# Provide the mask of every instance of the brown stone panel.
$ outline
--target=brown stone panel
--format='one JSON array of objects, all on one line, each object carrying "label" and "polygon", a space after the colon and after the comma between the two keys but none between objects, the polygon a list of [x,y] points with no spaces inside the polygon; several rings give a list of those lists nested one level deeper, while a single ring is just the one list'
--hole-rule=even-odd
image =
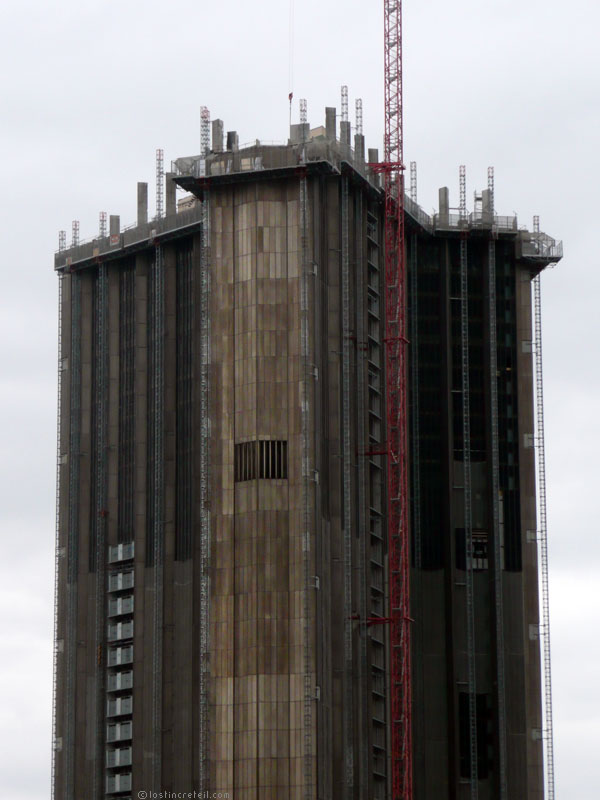
[{"label": "brown stone panel", "polygon": [[234,735],[233,712],[234,686],[234,597],[233,593],[235,560],[232,485],[228,475],[233,469],[234,374],[233,369],[234,346],[233,217],[233,189],[211,193],[211,344],[211,478],[212,577],[211,588],[211,757],[213,768],[211,789],[234,794]]}]

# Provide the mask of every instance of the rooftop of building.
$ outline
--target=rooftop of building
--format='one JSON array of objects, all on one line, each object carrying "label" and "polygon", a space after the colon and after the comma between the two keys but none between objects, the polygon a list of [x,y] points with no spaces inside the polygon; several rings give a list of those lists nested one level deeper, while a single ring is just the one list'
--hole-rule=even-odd
[{"label": "rooftop of building", "polygon": [[[110,230],[106,230],[106,217],[102,234],[85,241],[79,241],[79,223],[73,223],[73,239],[70,247],[66,247],[66,232],[61,231],[59,249],[55,255],[55,269],[59,271],[85,268],[104,260],[118,258],[158,242],[182,236],[201,226],[202,216],[201,201],[208,186],[290,177],[302,171],[334,175],[348,171],[377,199],[384,198],[378,150],[370,148],[365,158],[365,143],[361,128],[351,138],[351,125],[345,113],[338,126],[336,108],[325,108],[325,124],[311,129],[308,121],[290,125],[289,141],[280,143],[257,140],[240,145],[236,131],[224,132],[223,122],[217,119],[212,122],[212,138],[204,130],[205,154],[180,157],[172,162],[170,172],[164,173],[161,165],[157,170],[157,194],[161,197],[166,178],[167,200],[165,214],[160,206],[154,219],[148,219],[147,184],[138,184],[138,221],[122,230],[119,216],[110,216]],[[430,216],[416,203],[416,182],[412,179],[417,167],[412,161],[410,186],[403,199],[408,221],[430,234],[459,235],[464,231],[516,237],[519,258],[530,262],[535,272],[563,258],[562,243],[545,233],[519,226],[516,215],[504,216],[495,213],[492,196],[488,189],[476,195],[473,211],[449,207],[449,189],[440,188],[438,211]],[[178,202],[175,198],[175,184],[189,193]]]}]

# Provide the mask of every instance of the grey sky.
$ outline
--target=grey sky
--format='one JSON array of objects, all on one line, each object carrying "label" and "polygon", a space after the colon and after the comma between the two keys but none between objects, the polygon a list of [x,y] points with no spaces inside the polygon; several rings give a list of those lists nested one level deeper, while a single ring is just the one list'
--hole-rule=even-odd
[{"label": "grey sky", "polygon": [[[54,515],[56,354],[56,280],[51,267],[58,231],[80,218],[82,239],[96,234],[99,210],[120,214],[124,225],[134,222],[136,180],[148,180],[153,194],[155,148],[164,147],[166,161],[199,151],[199,105],[204,104],[245,142],[255,139],[283,140],[287,137],[289,77],[288,0],[216,3],[115,0],[5,0],[0,9],[0,95],[3,174],[2,312],[0,316],[1,523],[3,556],[0,562],[0,695],[2,796],[10,800],[45,800],[49,795]],[[452,205],[458,205],[458,165],[467,165],[467,197],[486,184],[487,165],[495,165],[497,209],[530,226],[532,214],[540,214],[542,229],[565,242],[565,259],[543,277],[544,347],[557,797],[590,800],[597,797],[596,750],[600,735],[599,647],[598,640],[600,549],[595,501],[600,483],[599,428],[600,379],[596,368],[600,279],[597,250],[600,104],[599,6],[589,0],[453,0],[404,0],[405,157],[418,162],[419,202],[429,212],[437,202],[437,187],[449,185]],[[294,116],[299,98],[306,97],[311,125],[323,124],[325,105],[339,105],[340,84],[349,85],[351,120],[355,97],[363,97],[366,146],[382,148],[382,0],[295,0]]]}]

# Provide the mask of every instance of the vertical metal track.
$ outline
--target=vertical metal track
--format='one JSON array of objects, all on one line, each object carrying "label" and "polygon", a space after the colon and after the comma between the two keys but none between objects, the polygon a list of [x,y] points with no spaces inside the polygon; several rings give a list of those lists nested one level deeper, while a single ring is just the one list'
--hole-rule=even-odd
[{"label": "vertical metal track", "polygon": [[132,542],[134,538],[134,479],[135,437],[134,426],[135,382],[135,265],[127,265],[121,269],[119,277],[119,417],[118,478],[118,542]]},{"label": "vertical metal track", "polygon": [[58,741],[57,730],[57,692],[58,670],[58,633],[58,615],[60,556],[60,529],[61,463],[62,459],[61,444],[62,383],[62,319],[63,277],[62,273],[58,273],[58,352],[57,357],[58,365],[57,388],[57,453],[56,476],[56,504],[55,527],[55,574],[54,597],[54,627],[53,660],[52,720],[51,784],[51,800],[55,799],[56,758]]},{"label": "vertical metal track", "polygon": [[92,511],[97,515],[95,613],[96,674],[95,675],[95,726],[96,738],[94,754],[93,787],[93,800],[100,800],[104,794],[103,778],[104,774],[104,712],[105,708],[104,679],[105,601],[106,529],[107,506],[108,396],[108,267],[103,263],[98,270],[98,287],[96,295],[96,340],[95,344],[97,357],[96,389],[97,393],[97,456],[96,479],[96,508]]},{"label": "vertical metal track", "polygon": [[[540,576],[542,600],[543,681],[544,685],[544,731],[546,800],[555,800],[554,777],[553,725],[550,629],[547,530],[546,489],[545,454],[543,390],[542,337],[541,304],[541,282],[539,273],[533,280],[534,296],[535,357],[537,449],[538,505],[539,510],[538,531],[540,562]],[[535,227],[539,233],[539,218]]]},{"label": "vertical metal track", "polygon": [[155,305],[150,323],[153,328],[154,355],[153,364],[154,373],[152,402],[153,410],[154,462],[153,466],[154,566],[153,662],[152,718],[153,744],[152,778],[154,791],[160,792],[162,771],[162,696],[163,630],[163,580],[164,558],[164,466],[163,459],[164,441],[163,409],[164,395],[164,267],[162,246],[156,245],[152,276],[154,300]]},{"label": "vertical metal track", "polygon": [[77,586],[78,564],[80,463],[81,439],[81,280],[79,275],[71,274],[71,350],[70,367],[71,371],[70,392],[69,476],[69,495],[67,563],[67,621],[66,644],[66,687],[65,696],[66,714],[65,739],[64,743],[66,758],[65,800],[73,800],[75,787],[75,716],[76,660]]},{"label": "vertical metal track", "polygon": [[[422,699],[424,695],[423,642],[423,623],[422,619],[423,599],[422,551],[421,530],[421,482],[419,420],[419,381],[418,290],[418,237],[415,233],[411,238],[410,267],[410,365],[411,387],[411,411],[410,418],[412,446],[411,451],[412,531],[413,553],[415,572],[412,589],[412,599],[421,618],[415,626],[413,656],[414,676],[414,695]],[[420,701],[413,712],[413,725],[415,736],[420,743],[424,742],[425,728],[425,703]],[[416,163],[411,161],[411,186],[410,197],[416,204]],[[422,758],[413,765],[419,770],[420,780],[423,781],[424,765]]]},{"label": "vertical metal track", "polygon": [[307,181],[306,174],[302,173],[300,179],[300,241],[301,247],[300,326],[301,378],[301,428],[302,450],[302,542],[303,564],[303,677],[304,689],[303,712],[303,762],[304,784],[303,790],[304,800],[313,800],[313,759],[312,706],[314,699],[312,659],[312,643],[313,633],[311,607],[312,581],[310,482],[313,476],[311,468],[310,424],[310,344],[309,321],[309,283],[312,266],[309,261],[308,242],[308,212]]},{"label": "vertical metal track", "polygon": [[[356,303],[356,333],[357,349],[356,378],[358,459],[357,476],[359,564],[359,615],[361,620],[366,620],[368,616],[367,599],[367,539],[370,535],[368,526],[366,488],[367,483],[366,466],[366,458],[360,455],[362,449],[368,447],[368,441],[366,421],[366,399],[367,385],[365,372],[366,368],[365,303],[367,295],[364,276],[363,197],[360,191],[356,193],[355,215],[356,219],[354,226],[356,241],[355,247]],[[369,697],[372,678],[368,666],[367,626],[361,626],[360,635],[360,684],[362,692],[361,707],[361,730],[367,730],[369,715]],[[369,786],[369,748],[363,745],[360,749],[360,797],[367,797]]]},{"label": "vertical metal track", "polygon": [[352,494],[351,432],[350,371],[351,363],[350,296],[348,178],[346,174],[341,176],[341,216],[342,240],[341,244],[342,344],[342,411],[343,497],[343,579],[344,601],[344,663],[343,684],[344,706],[343,741],[345,772],[345,797],[349,800],[353,797],[354,784],[353,723],[353,650],[352,609]]},{"label": "vertical metal track", "polygon": [[210,730],[209,683],[210,673],[210,575],[211,553],[209,496],[210,490],[210,433],[209,378],[211,341],[210,334],[210,198],[208,189],[204,190],[202,216],[200,280],[201,292],[200,397],[201,429],[200,442],[200,503],[201,513],[200,548],[200,688],[199,740],[200,787],[202,792],[208,792],[210,788],[210,744],[209,740]]},{"label": "vertical metal track", "polygon": [[489,357],[490,379],[492,489],[492,511],[494,558],[494,596],[496,620],[496,669],[499,745],[499,800],[507,800],[506,752],[506,708],[505,685],[504,643],[503,598],[502,581],[503,577],[502,550],[500,538],[500,478],[499,455],[498,412],[497,328],[496,278],[495,255],[496,239],[494,221],[494,176],[493,167],[488,167],[488,182],[489,204],[492,226],[488,250],[489,333],[490,349]]},{"label": "vertical metal track", "polygon": [[420,456],[419,433],[419,373],[418,350],[418,287],[417,264],[417,237],[415,234],[412,238],[411,255],[411,322],[410,326],[411,336],[411,384],[412,406],[411,426],[412,436],[412,450],[411,454],[412,480],[413,528],[414,558],[416,570],[420,569],[422,565],[421,523],[420,494]]},{"label": "vertical metal track", "polygon": [[476,698],[475,631],[474,620],[473,552],[472,521],[471,448],[470,424],[469,328],[468,285],[468,262],[466,221],[466,183],[465,166],[460,166],[460,219],[462,230],[460,244],[461,327],[462,414],[463,420],[463,460],[464,524],[466,567],[466,607],[469,721],[470,785],[470,793],[472,800],[477,800],[478,796],[477,729]]}]

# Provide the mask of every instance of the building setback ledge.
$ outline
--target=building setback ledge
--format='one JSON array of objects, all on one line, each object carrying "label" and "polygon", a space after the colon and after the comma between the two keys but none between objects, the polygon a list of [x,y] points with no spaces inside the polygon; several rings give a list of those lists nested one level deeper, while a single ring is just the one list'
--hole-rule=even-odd
[{"label": "building setback ledge", "polygon": [[213,186],[229,185],[250,182],[287,179],[301,176],[305,174],[332,175],[339,174],[339,170],[330,162],[325,160],[321,160],[298,165],[258,170],[241,171],[205,177],[197,177],[190,175],[179,175],[174,178],[175,182],[182,188],[202,200],[206,190]]}]

